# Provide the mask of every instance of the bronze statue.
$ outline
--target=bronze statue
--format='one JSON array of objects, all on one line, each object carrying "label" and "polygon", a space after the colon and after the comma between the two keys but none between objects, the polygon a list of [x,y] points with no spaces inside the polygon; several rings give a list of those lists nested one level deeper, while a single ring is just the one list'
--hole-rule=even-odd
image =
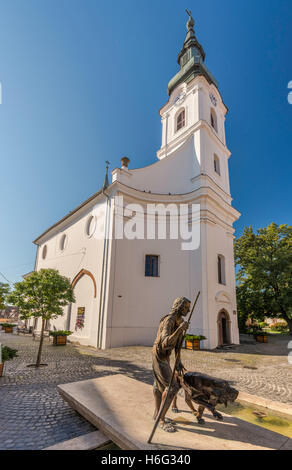
[{"label": "bronze statue", "polygon": [[[180,345],[188,327],[189,323],[183,319],[190,310],[190,301],[184,297],[179,297],[174,302],[170,313],[161,319],[158,330],[157,336],[153,346],[152,352],[153,368],[155,378],[153,391],[155,400],[155,406],[154,419],[156,420],[160,409],[161,403],[164,403],[164,408],[160,418],[160,427],[168,432],[174,432],[175,428],[172,422],[165,420],[165,415],[180,387],[179,382],[175,379],[171,385],[168,396],[167,395],[168,387],[171,382],[172,376],[172,370],[170,366],[170,358],[172,350],[175,349],[176,355],[179,354],[176,371],[181,374],[185,369],[180,360]],[[166,403],[163,402],[167,396]]]},{"label": "bronze statue", "polygon": [[[211,411],[214,417],[219,420],[223,419],[222,415],[215,409],[218,403],[223,403],[227,406],[228,401],[234,402],[238,395],[238,391],[231,387],[227,381],[208,376],[204,374],[193,372],[187,372],[181,361],[181,350],[184,337],[190,323],[192,315],[200,294],[199,291],[191,311],[188,321],[184,321],[182,317],[186,316],[190,309],[190,301],[184,297],[180,297],[175,300],[170,313],[161,319],[158,330],[156,339],[152,349],[153,369],[155,378],[153,391],[155,400],[155,409],[154,416],[155,424],[153,429],[147,442],[151,443],[153,437],[158,423],[161,428],[168,432],[176,432],[174,420],[168,420],[164,417],[169,408],[173,400],[172,412],[178,412],[176,398],[178,391],[182,388],[185,392],[185,399],[190,408],[200,424],[205,424],[202,417],[205,407]],[[173,349],[175,349],[176,356],[173,372],[170,367],[170,357]],[[193,407],[192,400],[199,405],[198,411]]]},{"label": "bronze statue", "polygon": [[[177,373],[176,379],[185,392],[185,400],[188,405],[196,417],[199,424],[204,424],[205,422],[202,416],[205,408],[209,409],[217,420],[223,420],[223,416],[215,409],[218,404],[225,404],[226,407],[229,401],[234,402],[237,397],[239,392],[235,389],[231,387],[227,381],[209,376],[204,374],[193,372],[187,372],[181,376]],[[177,396],[175,396],[172,406],[172,411],[178,414],[177,403]],[[193,407],[192,400],[199,405],[198,411]]]}]

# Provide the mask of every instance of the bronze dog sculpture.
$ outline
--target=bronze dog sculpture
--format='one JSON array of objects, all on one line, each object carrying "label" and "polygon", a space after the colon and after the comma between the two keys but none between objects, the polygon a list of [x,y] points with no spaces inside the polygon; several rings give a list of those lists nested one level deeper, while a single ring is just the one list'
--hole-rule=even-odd
[{"label": "bronze dog sculpture", "polygon": [[[185,400],[188,405],[196,417],[199,424],[204,424],[205,422],[202,416],[205,408],[209,409],[217,420],[223,420],[223,416],[216,409],[217,404],[223,404],[227,407],[228,402],[234,402],[238,396],[238,391],[230,386],[227,381],[209,376],[204,374],[193,372],[187,372],[182,375],[177,375],[177,380],[185,392]],[[173,412],[178,413],[179,411],[177,407],[177,396],[173,399],[172,410]],[[192,401],[199,405],[198,412],[193,406]]]}]

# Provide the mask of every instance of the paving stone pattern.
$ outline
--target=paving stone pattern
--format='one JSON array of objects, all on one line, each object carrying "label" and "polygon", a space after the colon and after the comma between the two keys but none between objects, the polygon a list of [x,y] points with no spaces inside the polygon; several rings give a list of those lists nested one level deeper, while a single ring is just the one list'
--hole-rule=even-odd
[{"label": "paving stone pattern", "polygon": [[[28,368],[36,359],[39,342],[31,337],[0,332],[0,342],[18,350],[18,357],[5,363],[4,377],[0,378],[0,450],[11,449],[41,449],[79,436],[94,431],[94,427],[68,406],[59,395],[55,385],[115,374],[123,374],[152,385],[153,379],[151,364],[151,348],[139,346],[112,349],[103,351],[93,348],[70,344],[56,347],[46,338],[43,349],[42,362],[49,365],[40,369]],[[237,388],[242,391],[292,405],[292,366],[288,362],[288,346],[289,337],[272,337],[267,344],[246,344],[227,351],[182,351],[182,360],[188,370],[198,371],[229,380]]]}]

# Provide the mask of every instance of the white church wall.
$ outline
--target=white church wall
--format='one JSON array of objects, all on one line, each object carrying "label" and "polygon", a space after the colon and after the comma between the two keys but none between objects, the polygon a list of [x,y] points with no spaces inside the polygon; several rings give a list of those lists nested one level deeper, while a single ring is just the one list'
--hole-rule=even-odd
[{"label": "white church wall", "polygon": [[[206,312],[209,318],[209,343],[208,347],[212,349],[218,346],[219,339],[218,336],[218,326],[217,321],[220,310],[224,309],[227,311],[231,321],[231,342],[238,344],[238,334],[236,333],[237,323],[237,318],[233,313],[236,307],[234,276],[233,236],[227,233],[226,227],[217,224],[207,223],[206,226],[206,243],[205,247],[207,254],[207,261],[206,266],[208,290],[208,304]],[[225,284],[220,284],[218,278],[218,255],[223,255],[225,259]],[[215,300],[220,292],[220,301]]]},{"label": "white church wall", "polygon": [[[223,152],[221,148],[214,140],[210,138],[209,132],[205,129],[202,129],[201,133],[202,145],[202,167],[204,168],[204,172],[208,174],[216,183],[220,187],[229,195],[230,193],[229,178],[228,159],[225,152]],[[218,157],[220,162],[220,175],[215,172],[214,165],[214,157],[215,153]]]},{"label": "white church wall", "polygon": [[[96,346],[97,342],[97,338],[99,297],[101,277],[101,270],[104,241],[101,239],[97,239],[97,231],[91,236],[87,235],[86,230],[89,217],[93,216],[98,218],[97,224],[103,234],[104,229],[105,201],[98,203],[73,221],[64,226],[63,229],[53,236],[44,240],[39,249],[39,255],[37,260],[36,269],[47,268],[57,269],[61,275],[68,277],[72,281],[79,272],[84,269],[92,274],[96,284],[96,298],[93,297],[94,288],[94,284],[91,278],[87,275],[82,276],[78,281],[74,289],[74,293],[76,298],[76,303],[72,305],[71,312],[71,321],[70,328],[74,333],[68,340],[78,341],[82,344],[86,344]],[[85,307],[85,328],[75,333],[75,325],[74,321],[78,307]],[[58,329],[67,329],[68,307],[64,307],[64,316],[56,320],[50,322],[50,327]],[[64,250],[60,249],[60,240],[65,233],[67,237]],[[41,253],[45,244],[47,247],[47,255],[44,260]]]},{"label": "white church wall", "polygon": [[184,194],[193,191],[194,187],[191,179],[200,174],[200,163],[199,159],[200,151],[200,140],[199,135],[195,135],[195,137],[191,136],[181,147],[174,151],[166,158],[159,161],[152,165],[139,169],[129,171],[131,177],[123,171],[115,171],[115,181],[117,180],[123,184],[147,192],[151,192],[157,194]]},{"label": "white church wall", "polygon": [[[160,319],[169,312],[175,297],[184,296],[194,299],[196,288],[199,284],[198,279],[190,278],[190,252],[180,250],[180,240],[115,240],[115,264],[114,283],[111,296],[113,305],[109,307],[107,322],[107,347],[115,347],[128,345],[152,345],[156,335]],[[146,254],[158,255],[160,259],[160,277],[145,277],[145,258]],[[194,321],[193,326],[200,324],[200,319]],[[192,256],[193,262],[199,254],[198,249],[196,256]]]}]

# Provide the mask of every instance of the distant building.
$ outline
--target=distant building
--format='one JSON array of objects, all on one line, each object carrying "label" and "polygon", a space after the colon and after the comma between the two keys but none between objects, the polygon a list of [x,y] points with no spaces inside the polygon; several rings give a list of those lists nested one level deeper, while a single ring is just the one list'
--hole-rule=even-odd
[{"label": "distant building", "polygon": [[4,319],[8,319],[12,321],[18,321],[19,315],[18,308],[13,306],[8,306],[4,309],[0,310],[0,318]]},{"label": "distant building", "polygon": [[[170,81],[168,87],[169,100],[160,110],[162,126],[162,145],[157,154],[158,162],[139,169],[129,169],[129,159],[123,157],[121,168],[115,168],[112,172],[112,182],[108,185],[107,176],[103,188],[34,240],[37,246],[36,269],[53,268],[71,279],[77,301],[64,310],[64,316],[51,323],[56,329],[69,329],[75,333],[69,338],[84,344],[102,348],[107,348],[131,345],[152,345],[160,319],[169,312],[174,299],[179,296],[185,296],[193,300],[197,292],[201,293],[189,332],[206,336],[203,347],[214,348],[221,344],[239,343],[236,300],[233,246],[234,234],[233,224],[241,215],[231,204],[228,164],[230,153],[225,142],[225,118],[227,110],[219,91],[217,82],[205,65],[205,52],[195,37],[193,20],[190,16],[187,26],[187,35],[182,49],[178,56],[180,70]],[[120,239],[114,235],[117,224],[114,214],[121,208],[123,223],[131,221],[134,216],[122,210],[131,203],[134,212],[137,206],[145,208],[150,204],[200,204],[199,216],[201,241],[198,249],[187,251],[181,250],[182,236],[178,239]],[[123,196],[123,207],[119,208],[114,196]],[[96,232],[101,225],[103,229],[103,236],[98,238]]]}]

